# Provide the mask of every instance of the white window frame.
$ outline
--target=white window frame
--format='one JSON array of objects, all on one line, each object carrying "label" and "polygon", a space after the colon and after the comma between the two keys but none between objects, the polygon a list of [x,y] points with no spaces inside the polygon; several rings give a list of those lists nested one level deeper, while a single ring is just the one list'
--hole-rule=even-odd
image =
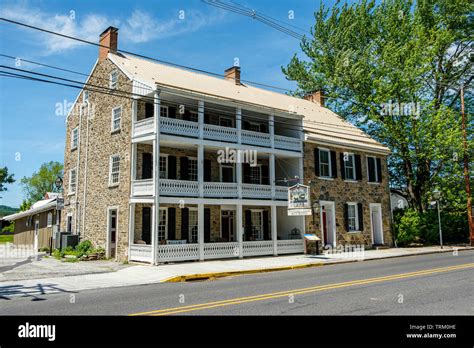
[{"label": "white window frame", "polygon": [[[190,181],[198,181],[198,170],[199,172],[198,166],[198,162],[197,157],[192,157],[188,156],[188,176]],[[196,161],[196,180],[191,180],[190,163],[191,160]]]},{"label": "white window frame", "polygon": [[[121,159],[119,154],[114,154],[109,157],[109,187],[114,187],[119,185],[120,181],[120,163]],[[112,177],[113,179],[112,167],[113,169],[114,158],[118,158],[118,167],[117,178],[117,182],[113,182]]]},{"label": "white window frame", "polygon": [[235,183],[236,181],[236,169],[234,165],[232,164],[224,164],[220,163],[220,182],[224,182],[222,180],[223,176],[222,175],[222,171],[223,167],[233,168],[232,169],[233,174],[232,177],[232,182]]},{"label": "white window frame", "polygon": [[[258,164],[255,166],[250,166],[249,169],[249,175],[250,183],[253,184],[261,185],[262,183],[262,164]],[[257,183],[252,182],[252,170],[258,168],[259,170],[259,182]]]},{"label": "white window frame", "polygon": [[[260,127],[261,123],[250,121],[246,121],[249,123],[249,127],[250,129],[248,130],[255,132],[260,132]],[[251,129],[252,127],[253,126],[257,126],[258,127],[258,131],[257,129],[256,131]]]},{"label": "white window frame", "polygon": [[[122,123],[121,122],[122,118],[122,114],[123,110],[122,111],[122,106],[119,106],[112,109],[111,120],[111,131],[112,133],[120,131]],[[118,118],[119,122],[119,124],[118,128],[115,128],[115,112],[116,110],[120,110],[120,117]]]},{"label": "white window frame", "polygon": [[[380,184],[378,178],[377,161],[377,157],[372,155],[366,155],[366,159],[367,175],[367,182],[371,184]],[[373,158],[374,159],[374,163],[375,181],[370,181],[369,168],[369,158]]]},{"label": "white window frame", "polygon": [[[160,117],[164,117],[169,118],[169,110],[168,106],[160,105]],[[165,110],[166,110],[166,115],[162,115],[162,111]]]},{"label": "white window frame", "polygon": [[356,229],[352,230],[349,230],[348,233],[356,233],[360,232],[359,220],[358,207],[358,203],[356,202],[346,202],[346,203],[348,206],[347,219],[348,217],[348,225],[349,229],[350,229],[349,216],[349,211],[351,206],[355,207],[354,208],[355,216],[355,223],[354,228]]},{"label": "white window frame", "polygon": [[[198,243],[198,211],[197,207],[191,207],[187,209],[189,209],[188,222],[188,238],[190,241],[190,243]],[[195,225],[191,225],[191,212],[195,213],[196,215],[196,223]],[[194,239],[192,237],[192,227],[196,227],[196,238],[194,242]]]},{"label": "white window frame", "polygon": [[53,216],[52,212],[48,212],[47,217],[47,227],[52,227],[53,221]]},{"label": "white window frame", "polygon": [[260,241],[264,240],[264,229],[263,222],[264,224],[263,217],[263,209],[250,209],[251,213],[251,227],[252,229],[251,234],[253,234],[253,226],[254,228],[253,221],[253,214],[255,213],[259,213],[260,215],[260,220],[261,224],[260,225],[260,229],[258,233],[258,238],[255,238],[256,241]]},{"label": "white window frame", "polygon": [[90,92],[88,90],[84,90],[83,93],[83,103],[89,103]]},{"label": "white window frame", "polygon": [[344,152],[343,154],[343,158],[344,158],[346,154],[350,157],[352,158],[352,175],[353,177],[349,179],[347,177],[347,170],[346,172],[347,166],[347,161],[344,160],[344,168],[345,174],[344,172],[344,177],[346,181],[355,182],[357,178],[356,175],[356,170],[355,155],[354,153],[350,153]]},{"label": "white window frame", "polygon": [[[71,137],[71,151],[77,149],[77,148],[79,144],[79,127],[77,126],[72,130]],[[76,138],[74,135],[76,132]]]},{"label": "white window frame", "polygon": [[164,234],[164,238],[160,239],[160,229],[159,231],[161,219],[160,218],[160,214],[158,214],[158,222],[157,239],[159,243],[162,240],[167,240],[168,238],[168,209],[165,207],[160,207],[159,210],[159,212],[164,211],[165,217]]},{"label": "white window frame", "polygon": [[[322,178],[329,179],[333,179],[332,167],[331,158],[331,152],[329,149],[323,148],[318,148],[319,152],[319,177]],[[322,167],[321,154],[323,152],[327,152],[328,154],[328,176],[322,174],[321,165]]]},{"label": "white window frame", "polygon": [[[196,111],[190,110],[189,113],[191,119],[188,121],[194,122],[198,122],[199,120],[199,115],[198,111]],[[194,118],[195,116],[195,120]]]},{"label": "white window frame", "polygon": [[109,79],[109,88],[111,89],[115,89],[117,88],[118,78],[118,70],[114,70],[110,72]]},{"label": "white window frame", "polygon": [[[76,167],[69,170],[69,178],[68,191],[68,195],[72,195],[76,193],[77,187],[77,167]],[[75,174],[74,186],[74,190],[73,191],[71,190],[72,186],[72,172],[76,173]]]},{"label": "white window frame", "polygon": [[162,171],[161,170],[161,163],[157,163],[159,164],[159,178],[162,179],[167,179],[168,177],[168,166],[169,168],[168,161],[168,154],[160,154],[159,157],[159,162],[163,156],[164,159],[165,157],[165,166],[164,177],[161,176]]}]

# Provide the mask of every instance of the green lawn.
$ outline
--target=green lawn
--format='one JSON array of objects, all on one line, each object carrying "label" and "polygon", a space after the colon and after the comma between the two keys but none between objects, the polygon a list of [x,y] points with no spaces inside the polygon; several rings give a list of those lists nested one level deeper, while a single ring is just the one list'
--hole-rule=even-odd
[{"label": "green lawn", "polygon": [[5,243],[9,242],[12,243],[13,241],[13,235],[0,235],[0,243]]}]

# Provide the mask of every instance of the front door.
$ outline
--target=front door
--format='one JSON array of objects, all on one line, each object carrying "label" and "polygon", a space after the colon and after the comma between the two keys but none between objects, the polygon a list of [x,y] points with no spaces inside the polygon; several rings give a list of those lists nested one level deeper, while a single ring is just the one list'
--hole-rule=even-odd
[{"label": "front door", "polygon": [[379,204],[370,204],[371,223],[371,227],[373,239],[373,244],[376,245],[382,245],[384,244],[383,235],[382,218],[381,213],[381,205]]},{"label": "front door", "polygon": [[116,247],[117,225],[117,209],[111,209],[108,211],[109,215],[109,232],[108,230],[109,245],[108,256],[112,258],[116,257]]},{"label": "front door", "polygon": [[334,202],[328,201],[321,201],[321,227],[323,238],[323,242],[325,246],[329,244],[332,248],[336,246],[336,241],[335,218],[335,206]]},{"label": "front door", "polygon": [[34,251],[37,252],[39,248],[38,233],[39,235],[39,221],[37,220],[35,221],[34,236]]},{"label": "front door", "polygon": [[226,241],[227,242],[231,242],[235,241],[234,228],[234,220],[233,211],[229,210],[225,210],[223,211],[222,212],[221,221],[222,235],[222,239]]}]

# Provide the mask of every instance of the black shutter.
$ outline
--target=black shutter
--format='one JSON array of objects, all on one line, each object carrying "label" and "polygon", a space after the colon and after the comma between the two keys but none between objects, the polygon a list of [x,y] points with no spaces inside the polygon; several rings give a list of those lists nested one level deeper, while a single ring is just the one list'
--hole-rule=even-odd
[{"label": "black shutter", "polygon": [[269,216],[268,211],[264,210],[263,213],[263,236],[264,240],[271,240],[269,230]]},{"label": "black shutter", "polygon": [[143,153],[142,156],[142,179],[148,179],[152,178],[152,168],[153,158],[151,153]]},{"label": "black shutter", "polygon": [[341,177],[344,181],[345,177],[345,168],[344,153],[341,152],[340,155],[340,163],[341,173]]},{"label": "black shutter", "polygon": [[381,164],[381,160],[380,158],[376,158],[376,164],[377,174],[377,178],[379,183],[382,182],[382,173]]},{"label": "black shutter", "polygon": [[269,166],[265,165],[263,165],[261,166],[262,180],[262,184],[265,185],[270,185],[269,174]]},{"label": "black shutter", "polygon": [[249,163],[244,163],[242,164],[243,172],[243,183],[250,183],[250,167]]},{"label": "black shutter", "polygon": [[176,165],[176,157],[174,156],[168,156],[168,179],[176,179],[177,170]]},{"label": "black shutter", "polygon": [[182,208],[181,211],[181,239],[189,241],[189,237],[188,239],[189,233],[189,209],[187,208]]},{"label": "black shutter", "polygon": [[204,123],[209,124],[210,119],[210,115],[208,114],[204,114]]},{"label": "black shutter", "polygon": [[204,159],[204,181],[206,182],[210,182],[212,181],[211,172],[211,160],[209,159]]},{"label": "black shutter", "polygon": [[210,237],[211,235],[211,212],[210,208],[205,208],[204,211],[204,241],[205,243],[209,243],[211,239]]},{"label": "black shutter", "polygon": [[363,219],[363,210],[362,203],[358,203],[357,205],[358,211],[359,229],[359,231],[363,231],[364,230]]},{"label": "black shutter", "polygon": [[260,132],[265,133],[267,133],[267,125],[262,123],[259,128],[260,128]]},{"label": "black shutter", "polygon": [[184,110],[183,119],[189,121],[190,119],[190,111],[187,109]]},{"label": "black shutter", "polygon": [[249,130],[250,128],[250,123],[247,121],[243,121],[243,124],[242,125],[244,130]]},{"label": "black shutter", "polygon": [[316,148],[314,150],[314,160],[315,172],[315,176],[320,176],[320,169],[319,154],[319,150],[320,149]]},{"label": "black shutter", "polygon": [[168,217],[167,215],[168,221],[168,240],[174,240],[176,239],[175,235],[176,237],[176,209],[171,207],[167,209],[167,211]]},{"label": "black shutter", "polygon": [[176,118],[176,108],[174,107],[169,106],[168,109],[168,114],[169,118]]},{"label": "black shutter", "polygon": [[154,116],[154,104],[150,103],[146,103],[145,106],[145,118],[149,118]]},{"label": "black shutter", "polygon": [[142,234],[141,239],[147,243],[145,244],[151,244],[151,208],[149,207],[143,207],[142,210]]},{"label": "black shutter", "polygon": [[368,173],[368,181],[371,182],[375,182],[375,169],[376,171],[375,164],[375,159],[372,157],[367,157]]},{"label": "black shutter", "polygon": [[180,157],[180,180],[189,180],[188,162],[189,162],[187,157]]},{"label": "black shutter", "polygon": [[350,232],[349,231],[349,227],[348,212],[348,205],[346,202],[344,205],[344,223],[346,231]]},{"label": "black shutter", "polygon": [[361,156],[357,154],[353,157],[355,157],[356,175],[356,180],[362,180],[362,176],[361,161]]},{"label": "black shutter", "polygon": [[249,241],[250,240],[251,232],[251,227],[252,229],[251,222],[251,211],[249,210],[245,210],[245,222],[244,229],[245,237],[245,241]]},{"label": "black shutter", "polygon": [[337,178],[337,166],[336,155],[336,151],[330,151],[331,157],[332,176],[333,178]]}]

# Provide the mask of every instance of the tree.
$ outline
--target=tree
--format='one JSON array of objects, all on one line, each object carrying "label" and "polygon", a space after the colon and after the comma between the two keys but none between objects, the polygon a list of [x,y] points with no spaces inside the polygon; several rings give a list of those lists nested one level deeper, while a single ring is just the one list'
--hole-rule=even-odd
[{"label": "tree", "polygon": [[[473,65],[472,18],[474,3],[467,0],[424,0],[416,2],[408,0],[385,0],[376,5],[374,1],[364,1],[352,5],[336,3],[330,10],[323,5],[315,14],[316,23],[311,31],[312,37],[303,39],[301,46],[306,58],[293,57],[288,66],[282,69],[287,78],[298,82],[295,94],[300,96],[315,90],[323,90],[329,98],[327,105],[342,116],[363,129],[373,137],[392,149],[389,163],[392,185],[406,187],[413,207],[419,212],[426,211],[431,189],[438,186],[442,192],[444,186],[460,189],[462,180],[462,138],[460,130],[459,101],[459,88],[461,84],[469,87],[472,80]],[[459,191],[452,195],[457,197],[464,194]],[[473,142],[471,135],[469,142],[471,150]]]},{"label": "tree", "polygon": [[[50,162],[42,164],[38,172],[34,172],[31,177],[23,177],[21,180],[25,194],[26,201],[31,203],[43,199],[45,193],[53,191],[55,181],[58,176],[62,177],[63,173],[63,165],[58,162],[50,161]],[[22,204],[22,208],[25,204],[25,200]]]},{"label": "tree", "polygon": [[8,172],[8,168],[6,167],[2,167],[4,168],[0,168],[0,192],[7,191],[7,187],[4,185],[9,184],[15,183],[14,174],[9,174]]}]

